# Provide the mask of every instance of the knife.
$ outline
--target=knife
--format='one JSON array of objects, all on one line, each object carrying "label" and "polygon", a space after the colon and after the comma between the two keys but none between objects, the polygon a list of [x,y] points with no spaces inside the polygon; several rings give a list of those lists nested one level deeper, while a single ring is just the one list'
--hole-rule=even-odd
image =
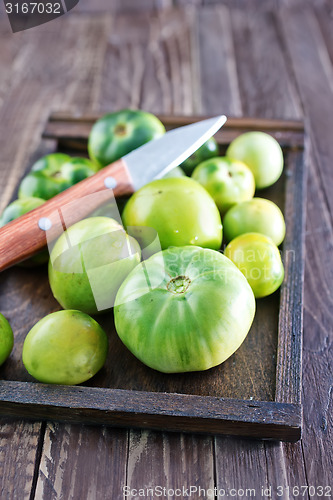
[{"label": "knife", "polygon": [[50,240],[55,239],[67,228],[90,214],[113,196],[119,196],[131,194],[150,181],[163,177],[166,173],[183,162],[221,128],[226,121],[226,117],[223,115],[171,130],[160,138],[151,141],[130,153],[86,179],[59,194],[36,209],[11,222],[0,229],[0,272],[31,257],[42,250]]}]

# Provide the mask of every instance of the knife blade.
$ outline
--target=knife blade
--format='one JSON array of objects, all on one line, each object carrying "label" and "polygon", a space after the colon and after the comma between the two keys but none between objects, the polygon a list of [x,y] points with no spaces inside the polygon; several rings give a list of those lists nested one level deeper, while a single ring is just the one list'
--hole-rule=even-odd
[{"label": "knife blade", "polygon": [[13,221],[0,229],[0,272],[18,263],[31,257],[42,250],[52,239],[56,239],[67,227],[86,217],[112,197],[131,194],[150,181],[160,178],[182,162],[192,154],[222,127],[226,120],[226,116],[222,115],[168,131],[163,136],[144,145],[128,154],[119,160],[102,169],[94,175],[82,181],[61,193],[34,210]]}]

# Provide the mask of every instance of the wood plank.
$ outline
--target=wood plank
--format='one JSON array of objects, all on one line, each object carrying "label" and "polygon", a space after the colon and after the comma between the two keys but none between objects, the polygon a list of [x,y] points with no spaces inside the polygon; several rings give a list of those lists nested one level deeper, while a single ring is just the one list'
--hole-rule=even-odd
[{"label": "wood plank", "polygon": [[128,450],[127,431],[90,426],[72,425],[63,425],[56,423],[48,423],[46,430],[39,471],[39,477],[36,492],[36,498],[52,500],[58,499],[64,496],[68,499],[87,498],[91,500],[106,498],[122,498],[122,489],[126,482],[126,461]]},{"label": "wood plank", "polygon": [[286,48],[294,75],[298,85],[304,109],[308,118],[312,152],[309,164],[305,281],[304,348],[303,392],[304,396],[304,417],[303,452],[308,485],[330,484],[333,459],[332,452],[333,446],[332,425],[330,425],[330,415],[332,388],[332,336],[333,328],[332,303],[330,291],[333,274],[333,267],[327,256],[332,254],[333,242],[332,225],[331,168],[333,152],[330,136],[333,122],[330,110],[333,104],[332,81],[330,76],[332,68],[324,41],[315,17],[310,9],[285,9],[279,13],[279,25],[285,38]]},{"label": "wood plank", "polygon": [[100,88],[100,92],[97,109],[102,110],[105,112],[126,108],[137,108],[139,104],[143,65],[145,60],[144,51],[148,43],[150,31],[148,17],[143,14],[138,14],[135,16],[124,16],[118,15],[110,31],[104,56],[104,61],[100,68],[101,73]]},{"label": "wood plank", "polygon": [[94,13],[98,12],[117,13],[126,12],[130,14],[136,14],[143,11],[152,11],[167,8],[172,6],[172,0],[95,0],[92,2],[89,0],[80,0],[80,4],[75,8],[77,12]]},{"label": "wood plank", "polygon": [[264,443],[259,443],[252,440],[236,440],[228,437],[220,438],[215,438],[215,449],[217,476],[217,481],[216,486],[218,490],[225,490],[229,497],[231,488],[237,491],[240,489],[245,490],[254,490],[255,494],[249,494],[246,496],[253,496],[261,498],[261,487],[265,488],[269,487],[267,474],[268,475]]},{"label": "wood plank", "polygon": [[4,102],[5,97],[13,81],[19,76],[22,69],[22,65],[24,65],[25,55],[23,44],[21,42],[20,34],[17,36],[13,36],[11,32],[9,23],[5,16],[0,19],[0,42],[1,46],[0,57],[0,66],[2,70],[0,73],[0,109]]},{"label": "wood plank", "polygon": [[200,52],[200,71],[201,113],[216,114],[217,110],[227,115],[237,116],[241,114],[241,103],[239,97],[238,80],[236,71],[234,47],[231,30],[231,22],[229,10],[224,5],[207,9],[198,9],[197,20],[198,43]]},{"label": "wood plank", "polygon": [[[191,58],[189,42],[189,25],[190,21],[186,13],[172,11],[173,12],[131,16],[119,16],[110,36],[105,58],[104,70],[99,108],[105,111],[128,107],[145,109],[157,112],[179,113],[180,110],[189,113],[193,106],[191,88],[192,75],[191,68]],[[110,73],[109,67],[114,67],[118,70]]]},{"label": "wood plank", "polygon": [[239,82],[242,98],[243,111],[246,115],[294,119],[300,116],[300,107],[299,100],[290,80],[286,63],[281,47],[272,12],[268,10],[259,11],[254,16],[250,8],[241,10],[233,9],[231,15],[234,37]]},{"label": "wood plank", "polygon": [[333,66],[333,3],[331,3],[330,9],[326,2],[325,5],[326,8],[318,7],[314,9],[314,14],[317,18],[321,31],[323,38],[325,42],[326,50],[328,53]]},{"label": "wood plank", "polygon": [[[165,498],[177,498],[172,493],[177,487],[182,493],[182,487],[189,488],[192,484],[194,488],[199,486],[214,490],[214,453],[212,439],[208,437],[202,437],[177,433],[155,433],[144,431],[130,433],[129,456],[127,482],[129,488],[134,487],[138,489],[153,489],[153,494],[147,495],[147,498],[156,498],[160,491],[154,489],[158,486],[166,489]],[[213,500],[214,496],[210,495],[206,497]],[[196,491],[191,491],[193,496]],[[187,497],[185,492],[183,498]],[[182,498],[182,494],[177,496]]]},{"label": "wood plank", "polygon": [[203,5],[204,1],[205,0],[174,0],[174,5],[182,7],[190,5],[195,6],[199,6]]},{"label": "wood plank", "polygon": [[[303,314],[303,300],[304,278],[304,249],[305,243],[304,239],[305,223],[306,197],[305,191],[306,183],[306,157],[295,152],[291,152],[287,159],[295,168],[291,169],[287,163],[285,167],[288,172],[286,187],[286,202],[284,215],[287,222],[286,234],[283,246],[283,258],[285,273],[285,278],[281,290],[279,321],[279,336],[277,356],[276,385],[276,391],[275,400],[282,402],[294,402],[301,403],[302,350]],[[291,331],[289,325],[293,325]]]},{"label": "wood plank", "polygon": [[331,111],[333,103],[333,67],[317,21],[311,9],[303,9],[298,18],[299,9],[289,9],[280,11],[281,28],[295,75],[305,112],[309,118],[309,130],[312,140],[312,146],[314,148],[317,164],[321,165],[318,174],[321,179],[321,188],[325,194],[330,213],[333,214],[333,199],[331,195],[332,186],[331,179],[331,169],[333,153],[333,143],[328,138],[325,132],[333,129],[333,117]]},{"label": "wood plank", "polygon": [[35,464],[39,454],[43,438],[44,430],[39,422],[31,423],[24,421],[13,422],[12,419],[1,419],[0,436],[0,494],[2,499],[16,498],[29,499],[32,485],[34,480],[35,468]]},{"label": "wood plank", "polygon": [[309,485],[332,484],[333,456],[332,393],[333,381],[332,377],[333,365],[332,347],[333,343],[333,301],[330,292],[333,275],[333,265],[326,256],[332,255],[333,245],[333,232],[331,216],[328,209],[318,174],[320,167],[312,153],[310,160],[309,171],[307,215],[305,287],[304,333],[303,394],[308,396],[303,398],[304,408],[304,428],[303,449],[306,468]]}]

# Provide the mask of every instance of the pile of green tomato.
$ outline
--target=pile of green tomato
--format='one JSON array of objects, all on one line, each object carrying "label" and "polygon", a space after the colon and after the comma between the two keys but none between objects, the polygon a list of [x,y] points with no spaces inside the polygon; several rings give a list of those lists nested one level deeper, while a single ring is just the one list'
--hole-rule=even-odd
[{"label": "pile of green tomato", "polygon": [[[116,331],[125,346],[140,360],[152,369],[167,373],[207,370],[222,363],[238,349],[248,334],[255,315],[256,299],[270,295],[279,288],[284,278],[284,270],[278,247],[285,237],[285,221],[280,209],[272,201],[254,196],[255,192],[272,185],[280,178],[283,168],[283,155],[277,140],[262,132],[248,132],[238,136],[229,146],[224,157],[220,156],[217,142],[212,138],[180,166],[161,179],[150,182],[131,196],[122,212],[122,220],[113,219],[101,210],[67,229],[56,242],[50,255],[45,252],[28,261],[30,266],[49,261],[49,281],[54,296],[63,309],[40,320],[26,336],[22,356],[25,367],[33,377],[44,383],[79,384],[94,376],[106,362],[109,346],[107,334],[92,316],[114,313]],[[165,127],[154,115],[141,111],[124,110],[103,116],[93,127],[88,142],[89,159],[75,158],[59,153],[50,154],[39,160],[20,184],[18,198],[6,208],[0,220],[1,226],[39,206],[47,200],[145,143],[164,135]],[[7,320],[0,314],[0,365],[8,357],[13,346],[13,333]],[[226,246],[222,252],[223,237]]]}]

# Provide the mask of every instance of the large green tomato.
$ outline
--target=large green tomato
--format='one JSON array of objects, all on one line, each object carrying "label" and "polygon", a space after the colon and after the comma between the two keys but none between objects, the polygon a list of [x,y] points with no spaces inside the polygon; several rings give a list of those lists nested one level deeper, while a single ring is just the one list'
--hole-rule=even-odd
[{"label": "large green tomato", "polygon": [[197,166],[192,174],[192,178],[201,184],[210,194],[214,200],[222,215],[232,206],[235,204],[252,198],[255,191],[255,183],[253,175],[251,171],[244,163],[224,157],[215,157],[204,162]]},{"label": "large green tomato", "polygon": [[219,155],[219,149],[217,141],[212,137],[207,141],[188,158],[180,165],[181,167],[187,175],[191,175],[195,167],[204,161],[210,158],[215,157]]},{"label": "large green tomato", "polygon": [[0,367],[9,356],[13,348],[14,342],[14,338],[12,329],[9,323],[5,317],[0,313]]},{"label": "large green tomato", "polygon": [[[195,245],[219,250],[222,240],[222,227],[220,215],[214,201],[206,190],[196,182],[188,177],[155,180],[144,186],[132,196],[125,207],[123,214],[123,221],[127,228],[135,226],[139,228],[149,227],[157,231],[162,249],[174,246]],[[147,246],[142,237],[142,245]]]},{"label": "large green tomato", "polygon": [[117,294],[114,311],[116,330],[121,340],[136,357],[151,368],[168,373],[206,370],[223,362],[237,350],[244,340],[251,326],[255,312],[255,300],[252,291],[245,278],[231,261],[218,252],[193,246],[169,249],[155,254],[132,271],[121,286]]},{"label": "large green tomato", "polygon": [[[27,198],[16,200],[6,207],[0,219],[0,228],[7,224],[44,204],[46,200],[38,198],[31,197]],[[19,266],[27,267],[44,264],[49,261],[49,254],[47,250],[41,252],[37,255],[26,261]]]},{"label": "large green tomato", "polygon": [[242,234],[252,232],[261,233],[271,238],[278,247],[281,244],[285,236],[286,228],[284,218],[282,213],[278,206],[270,200],[259,198],[253,198],[252,200],[237,204],[229,210],[225,216],[223,223],[224,227],[224,234],[227,241],[230,241]]},{"label": "large green tomato", "polygon": [[237,266],[247,279],[251,287],[256,298],[268,296],[278,289],[282,283],[284,278],[284,268],[281,259],[280,252],[272,240],[267,236],[257,233],[245,233],[232,240],[225,249],[225,255]]},{"label": "large green tomato", "polygon": [[267,187],[275,183],[281,175],[284,163],[282,150],[278,142],[271,135],[261,132],[247,132],[237,137],[228,147],[226,154],[229,158],[244,162],[252,171],[254,175],[256,186],[259,189]]},{"label": "large green tomato", "polygon": [[46,156],[37,161],[32,168],[30,172],[22,181],[19,188],[19,198],[33,197],[37,197],[48,200],[71,186],[96,173],[97,168],[95,164],[86,158],[71,158],[67,155],[59,153],[55,153]]},{"label": "large green tomato", "polygon": [[94,124],[91,131],[88,142],[88,150],[90,158],[101,167],[108,165],[146,143],[161,136],[165,133],[165,127],[157,117],[149,113],[139,110],[124,109],[123,110],[105,115]]},{"label": "large green tomato", "polygon": [[113,308],[116,293],[122,282],[129,273],[140,261],[141,254],[139,245],[135,239],[127,235],[122,226],[114,220],[107,217],[93,217],[80,221],[72,226],[60,236],[51,252],[49,266],[49,279],[51,288],[55,298],[64,309],[76,309],[92,315]]},{"label": "large green tomato", "polygon": [[96,321],[86,314],[73,310],[55,312],[40,320],[29,332],[24,342],[22,357],[24,365],[29,374],[41,382],[53,384],[72,385],[83,383],[95,375],[103,366],[106,360],[108,349],[108,340],[105,332]]}]

